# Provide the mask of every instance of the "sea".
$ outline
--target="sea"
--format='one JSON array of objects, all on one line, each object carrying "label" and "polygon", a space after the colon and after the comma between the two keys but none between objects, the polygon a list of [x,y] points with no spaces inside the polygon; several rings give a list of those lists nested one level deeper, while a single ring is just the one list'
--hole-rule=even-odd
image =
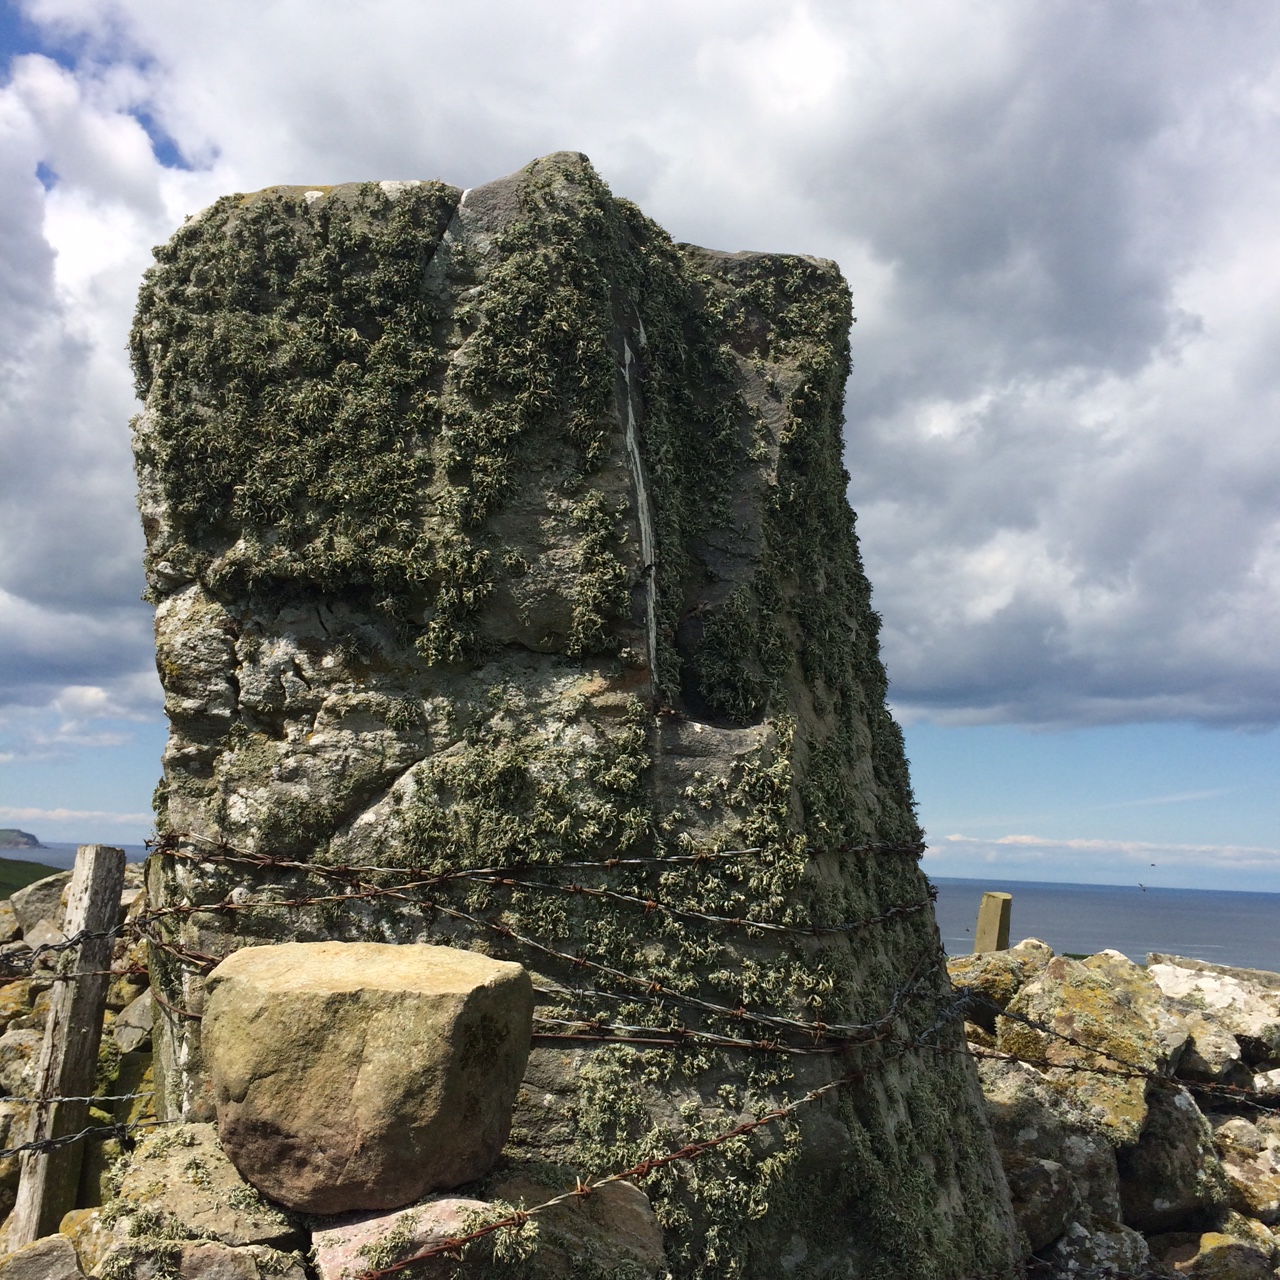
[{"label": "sea", "polygon": [[1010,941],[1033,937],[1048,943],[1058,954],[1091,954],[1111,948],[1142,964],[1151,952],[1179,955],[1222,964],[1280,972],[1280,894],[1266,893],[933,877],[937,889],[936,916],[946,952],[952,956],[971,953],[978,908],[984,891],[1002,891],[1012,894]]},{"label": "sea", "polygon": [[[1010,942],[1033,936],[1049,944],[1058,954],[1092,954],[1109,947],[1142,964],[1150,952],[1180,955],[1223,964],[1280,972],[1280,894],[1125,886],[932,877],[937,890],[936,917],[946,952],[953,956],[971,953],[978,906],[985,891],[1003,891],[1012,894]],[[74,865],[76,844],[51,844],[35,850],[5,850],[5,855],[65,869]],[[129,861],[142,861],[147,852],[143,845],[124,846]]]}]

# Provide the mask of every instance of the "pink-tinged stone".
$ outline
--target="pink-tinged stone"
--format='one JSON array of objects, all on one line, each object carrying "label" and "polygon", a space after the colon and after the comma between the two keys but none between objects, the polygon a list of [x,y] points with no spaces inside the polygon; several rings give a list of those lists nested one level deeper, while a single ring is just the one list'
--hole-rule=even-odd
[{"label": "pink-tinged stone", "polygon": [[[465,1219],[471,1214],[489,1209],[488,1202],[459,1198],[442,1198],[388,1213],[357,1213],[330,1220],[330,1225],[312,1232],[315,1266],[320,1280],[350,1280],[377,1265],[384,1266],[463,1233]],[[440,1258],[439,1275],[446,1275],[451,1268],[450,1258]],[[424,1266],[420,1274],[426,1277],[435,1276],[435,1271]],[[392,1236],[394,1249],[383,1248]]]}]

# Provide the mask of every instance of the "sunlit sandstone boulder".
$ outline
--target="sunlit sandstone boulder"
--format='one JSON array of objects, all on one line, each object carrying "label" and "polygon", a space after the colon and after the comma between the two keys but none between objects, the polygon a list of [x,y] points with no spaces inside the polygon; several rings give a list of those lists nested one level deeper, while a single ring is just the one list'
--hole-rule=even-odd
[{"label": "sunlit sandstone boulder", "polygon": [[225,959],[209,977],[204,1033],[221,1143],[240,1173],[265,1194],[294,1210],[320,1214],[400,1207],[431,1191],[472,1181],[493,1166],[509,1133],[512,1107],[528,1056],[532,1002],[530,979],[522,967],[457,948],[332,942],[245,948]]}]

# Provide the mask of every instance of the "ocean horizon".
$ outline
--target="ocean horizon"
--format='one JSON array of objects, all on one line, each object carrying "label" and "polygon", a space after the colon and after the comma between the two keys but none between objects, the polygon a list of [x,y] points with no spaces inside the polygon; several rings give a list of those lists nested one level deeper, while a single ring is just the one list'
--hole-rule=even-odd
[{"label": "ocean horizon", "polygon": [[1280,894],[1256,892],[1004,880],[996,877],[979,879],[929,877],[938,889],[936,916],[945,949],[950,956],[971,953],[978,906],[985,891],[1002,891],[1012,894],[1010,943],[1035,936],[1059,953],[1092,954],[1105,949],[1117,950],[1141,964],[1151,952],[1174,954],[1222,964],[1280,972]]},{"label": "ocean horizon", "polygon": [[[978,906],[985,891],[1002,891],[1012,894],[1010,943],[1035,936],[1061,954],[1090,954],[1113,948],[1141,964],[1151,952],[1180,955],[1222,964],[1280,972],[1280,893],[1128,886],[930,876],[937,889],[936,918],[946,953],[953,956],[971,953]],[[5,849],[0,856],[41,863],[61,870],[74,866],[77,844],[53,842],[38,849]],[[131,862],[146,858],[144,845],[121,845]]]}]

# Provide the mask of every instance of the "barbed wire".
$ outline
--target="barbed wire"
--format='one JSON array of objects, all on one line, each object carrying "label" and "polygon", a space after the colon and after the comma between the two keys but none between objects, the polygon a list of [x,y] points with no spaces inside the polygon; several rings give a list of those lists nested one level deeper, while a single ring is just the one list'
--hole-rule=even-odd
[{"label": "barbed wire", "polygon": [[124,1141],[133,1130],[183,1123],[179,1120],[160,1120],[156,1119],[113,1123],[89,1127],[73,1134],[30,1141],[15,1147],[0,1150],[0,1160],[25,1153],[47,1153],[80,1141],[117,1139]]},{"label": "barbed wire", "polygon": [[421,1262],[447,1256],[460,1257],[464,1247],[504,1230],[519,1230],[535,1216],[567,1203],[584,1201],[603,1187],[635,1178],[646,1179],[658,1170],[676,1163],[696,1160],[717,1148],[789,1117],[797,1111],[842,1087],[864,1078],[872,1068],[864,1067],[851,1071],[782,1104],[749,1121],[743,1121],[712,1137],[693,1141],[663,1155],[647,1157],[622,1170],[594,1179],[578,1180],[575,1187],[532,1206],[520,1209],[470,1231],[445,1239],[395,1263],[361,1272],[353,1280],[385,1280]]},{"label": "barbed wire", "polygon": [[[704,912],[603,885],[566,884],[542,877],[552,872],[683,865],[760,854],[762,849],[711,850],[646,858],[583,860],[555,864],[531,862],[429,873],[422,869],[351,864],[323,866],[221,847],[202,854],[158,846],[157,853],[201,863],[216,861],[316,876],[349,885],[345,892],[276,898],[252,896],[206,904],[183,902],[143,911],[114,929],[80,933],[61,942],[44,944],[20,959],[33,966],[39,956],[69,951],[92,938],[135,938],[201,970],[214,966],[222,958],[183,947],[155,932],[160,921],[204,913],[285,910],[387,898],[497,936],[612,985],[540,987],[537,994],[580,1007],[596,1002],[685,1008],[713,1018],[759,1027],[770,1035],[740,1036],[700,1027],[653,1025],[623,1018],[535,1016],[535,1040],[565,1044],[615,1043],[674,1052],[692,1046],[728,1051],[808,1056],[840,1054],[858,1046],[880,1046],[875,1062],[847,1072],[752,1119],[593,1180],[380,1269],[364,1272],[360,1280],[381,1280],[431,1258],[459,1254],[464,1246],[505,1229],[517,1229],[533,1216],[569,1202],[584,1200],[600,1187],[631,1178],[644,1179],[663,1167],[696,1159],[731,1141],[783,1120],[802,1107],[908,1052],[931,1052],[1016,1062],[1041,1072],[1069,1072],[1158,1082],[1275,1114],[1274,1096],[1236,1085],[1181,1079],[1169,1068],[1132,1062],[1103,1046],[1024,1014],[1012,1013],[971,989],[943,990],[927,961],[944,957],[940,945],[921,958],[879,1018],[863,1023],[827,1023],[711,1001],[650,975],[631,973],[592,957],[572,953],[431,895],[443,886],[471,883],[538,893],[590,896],[626,907],[721,927],[810,936],[854,931],[928,910],[937,894],[932,884],[926,897],[861,919],[829,925],[794,925]],[[986,1013],[1013,1021],[1094,1059],[1074,1062],[948,1041],[945,1031],[969,1015]],[[131,1130],[178,1121],[152,1121],[96,1126],[63,1137],[34,1141],[0,1152],[0,1158],[28,1151],[49,1151],[79,1141],[127,1135]],[[153,1096],[145,1093],[66,1098],[13,1098],[22,1104],[107,1103]],[[153,986],[158,1006],[177,1016],[199,1020],[200,1014],[170,1002]],[[926,1011],[931,1021],[915,1033],[900,1030],[904,1015]],[[885,843],[850,847],[848,851],[906,847]],[[137,965],[106,971],[116,976],[138,975]],[[391,877],[392,884],[369,883],[370,876]],[[49,976],[72,981],[84,973]],[[0,965],[16,960],[11,952]]]},{"label": "barbed wire", "polygon": [[96,1103],[122,1101],[154,1096],[154,1091],[142,1091],[133,1093],[114,1095],[82,1095],[78,1096],[58,1095],[41,1097],[37,1096],[24,1096],[4,1095],[0,1100],[7,1102],[50,1105],[61,1103],[75,1103],[79,1102]]}]

